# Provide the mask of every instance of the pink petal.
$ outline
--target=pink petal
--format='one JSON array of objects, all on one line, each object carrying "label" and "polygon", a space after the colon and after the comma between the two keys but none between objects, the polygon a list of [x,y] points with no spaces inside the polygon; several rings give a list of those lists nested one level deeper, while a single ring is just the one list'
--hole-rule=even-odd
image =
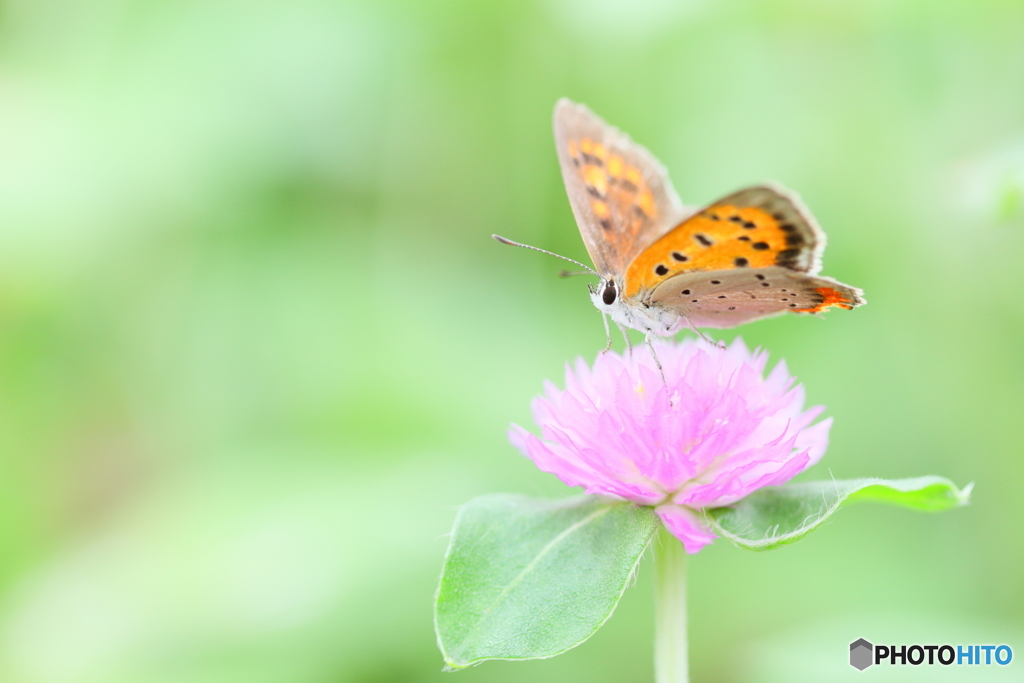
[{"label": "pink petal", "polygon": [[682,506],[670,504],[659,505],[655,510],[665,525],[666,529],[682,542],[687,552],[691,554],[695,553],[718,537],[710,531],[695,512]]},{"label": "pink petal", "polygon": [[532,405],[534,418],[540,428],[540,437],[513,425],[508,438],[543,470],[554,474],[569,486],[580,486],[589,493],[611,496],[655,507],[669,529],[694,553],[715,537],[702,523],[699,509],[730,504],[764,486],[782,484],[820,459],[827,448],[831,419],[812,424],[824,409],[819,406],[804,409],[805,394],[780,360],[765,377],[769,354],[760,349],[752,351],[738,338],[725,349],[694,340],[657,343],[657,352],[664,371],[664,383],[649,349],[643,347],[626,354],[601,353],[590,366],[580,358],[566,366],[564,390],[548,382]]}]

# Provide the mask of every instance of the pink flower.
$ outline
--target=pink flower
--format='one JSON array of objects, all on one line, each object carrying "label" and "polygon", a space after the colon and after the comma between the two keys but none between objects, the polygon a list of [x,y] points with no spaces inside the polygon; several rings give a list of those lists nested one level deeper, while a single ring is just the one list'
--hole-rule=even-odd
[{"label": "pink flower", "polygon": [[586,493],[610,496],[653,507],[669,531],[683,542],[688,552],[695,553],[716,537],[706,524],[700,510],[728,505],[764,486],[781,485],[820,459],[826,448],[831,419],[810,425],[825,408],[818,406],[803,411],[804,391],[789,375],[783,360],[764,378],[767,354],[759,349],[752,352],[737,338],[726,350],[693,340],[658,345],[657,353],[664,370],[664,384],[648,349],[639,348],[624,356],[611,352],[599,354],[591,369],[582,359],[566,369],[566,387],[563,391],[547,381],[544,395],[536,397],[531,407],[543,439],[513,424],[509,439],[542,470],[557,475],[567,486],[584,486]]}]

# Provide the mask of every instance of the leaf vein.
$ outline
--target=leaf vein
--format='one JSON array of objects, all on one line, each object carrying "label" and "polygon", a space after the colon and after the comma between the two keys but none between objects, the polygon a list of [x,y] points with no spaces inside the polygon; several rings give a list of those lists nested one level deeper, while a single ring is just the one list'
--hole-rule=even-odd
[{"label": "leaf vein", "polygon": [[547,554],[559,543],[568,536],[611,510],[613,506],[606,506],[592,513],[568,527],[547,543],[523,569],[499,594],[491,604],[481,614],[486,615],[503,600],[505,596],[523,580],[528,573],[532,571]]}]

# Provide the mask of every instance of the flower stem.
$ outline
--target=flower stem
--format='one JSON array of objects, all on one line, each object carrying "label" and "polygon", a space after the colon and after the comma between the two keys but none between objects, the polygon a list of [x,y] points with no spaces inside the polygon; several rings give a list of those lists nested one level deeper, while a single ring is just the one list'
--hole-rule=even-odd
[{"label": "flower stem", "polygon": [[687,555],[682,543],[662,527],[655,548],[655,683],[688,683],[688,661],[686,595],[686,563]]}]

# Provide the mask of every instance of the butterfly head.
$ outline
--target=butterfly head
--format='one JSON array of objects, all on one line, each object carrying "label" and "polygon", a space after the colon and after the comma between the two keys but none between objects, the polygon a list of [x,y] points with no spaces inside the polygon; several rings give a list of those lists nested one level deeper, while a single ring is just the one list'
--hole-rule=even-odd
[{"label": "butterfly head", "polygon": [[601,310],[607,312],[607,307],[612,307],[619,298],[619,290],[617,285],[613,278],[602,279],[598,285],[588,285],[592,301]]},{"label": "butterfly head", "polygon": [[589,285],[590,297],[595,307],[603,313],[610,315],[615,319],[621,318],[620,312],[623,307],[621,300],[621,289],[613,277],[604,278],[596,285]]},{"label": "butterfly head", "polygon": [[678,330],[684,321],[683,316],[671,309],[651,305],[633,300],[627,300],[623,295],[623,283],[613,277],[601,278],[598,284],[589,286],[591,301],[600,312],[608,316],[620,326],[659,336],[670,336]]}]

